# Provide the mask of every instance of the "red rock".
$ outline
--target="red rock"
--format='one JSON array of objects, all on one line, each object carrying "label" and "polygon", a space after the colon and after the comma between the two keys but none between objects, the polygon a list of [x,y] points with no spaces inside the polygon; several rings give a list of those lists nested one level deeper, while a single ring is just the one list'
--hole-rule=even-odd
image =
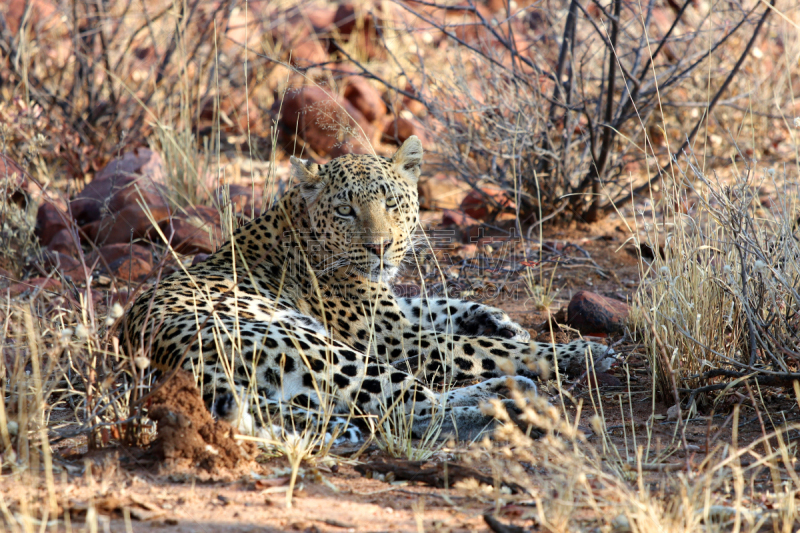
[{"label": "red rock", "polygon": [[260,215],[261,207],[263,199],[263,189],[259,187],[254,188],[249,186],[234,184],[230,184],[223,187],[219,187],[216,191],[216,200],[221,207],[226,206],[228,201],[233,207],[233,211],[235,215],[241,214],[249,218],[253,218]]},{"label": "red rock", "polygon": [[485,3],[486,7],[494,14],[499,14],[497,13],[505,12],[507,8],[506,0],[486,0]]},{"label": "red rock", "polygon": [[410,112],[415,116],[424,116],[427,112],[427,108],[424,103],[415,98],[410,97],[408,95],[412,95],[423,99],[431,95],[424,95],[420,97],[419,93],[411,84],[407,84],[404,91],[409,94],[407,95],[403,95],[402,107]]},{"label": "red rock", "polygon": [[460,205],[460,210],[469,215],[477,219],[486,220],[501,211],[513,212],[517,207],[514,202],[505,191],[499,189],[487,187],[479,189],[474,189],[469,192]]},{"label": "red rock", "polygon": [[[140,205],[134,204],[127,206],[119,212],[81,227],[87,238],[99,245],[122,243],[128,243],[135,239],[146,238],[153,226],[146,212]],[[170,217],[170,209],[165,206],[149,206],[151,215],[157,223]]]},{"label": "red rock", "polygon": [[53,204],[49,202],[45,202],[38,208],[35,233],[39,238],[40,244],[47,246],[52,240],[61,230],[65,229],[70,221],[69,216],[60,210]]},{"label": "red rock", "polygon": [[334,22],[336,13],[336,9],[317,6],[310,9],[304,9],[302,15],[309,21],[316,32],[328,31]]},{"label": "red rock", "polygon": [[264,114],[260,113],[258,106],[250,99],[246,99],[240,93],[228,93],[221,95],[210,94],[202,101],[198,115],[199,121],[196,129],[204,134],[217,125],[218,119],[221,132],[238,135],[245,134],[249,131],[251,135],[262,135],[265,131]]},{"label": "red rock", "polygon": [[53,236],[48,244],[47,248],[55,252],[58,252],[67,256],[73,256],[77,255],[79,240],[77,245],[73,238],[73,234],[71,230],[67,228],[63,228]]},{"label": "red rock", "polygon": [[166,174],[163,161],[157,153],[145,148],[138,148],[109,162],[71,203],[72,214],[80,227],[99,220],[109,214],[114,214],[141,201],[151,207],[166,206],[164,196],[165,178]]},{"label": "red rock", "polygon": [[0,14],[4,14],[8,28],[13,35],[17,34],[28,4],[31,4],[30,17],[28,22],[28,26],[31,30],[33,35],[52,27],[57,23],[57,11],[55,5],[48,1],[44,0],[4,0],[0,5]]},{"label": "red rock", "polygon": [[368,121],[373,122],[381,120],[386,114],[387,110],[386,105],[383,101],[379,92],[364,78],[360,76],[352,76],[347,79],[345,89],[343,94],[345,99],[361,112]]},{"label": "red rock", "polygon": [[108,266],[122,258],[137,257],[149,263],[152,262],[152,253],[149,248],[141,245],[135,244],[118,243],[100,247],[97,251],[90,254],[87,260],[87,264],[94,264],[98,257],[98,252]]},{"label": "red rock", "polygon": [[286,149],[292,152],[292,143],[287,139],[296,133],[315,152],[320,155],[329,155],[337,143],[347,141],[368,146],[374,130],[362,113],[347,101],[327,93],[317,86],[305,87],[295,91],[288,92],[282,103],[278,100],[273,107],[273,112],[280,113],[279,122],[283,133],[287,138]]},{"label": "red rock", "polygon": [[441,224],[444,226],[448,226],[455,225],[464,228],[474,225],[480,225],[481,222],[460,211],[445,209],[442,214],[442,219]]},{"label": "red rock", "polygon": [[461,231],[461,241],[464,243],[473,243],[477,245],[479,249],[487,245],[498,247],[502,243],[515,238],[516,232],[516,217],[509,218],[504,216],[498,216],[496,220],[490,225],[482,223],[472,225]]},{"label": "red rock", "polygon": [[429,144],[428,133],[418,120],[399,117],[391,121],[384,127],[381,138],[382,143],[393,144],[399,146],[412,135],[419,137],[424,146]]},{"label": "red rock", "polygon": [[48,272],[57,271],[61,276],[68,277],[76,281],[82,280],[85,276],[83,268],[80,262],[72,256],[53,251],[48,251],[44,253],[42,267]]},{"label": "red rock", "polygon": [[603,16],[601,11],[600,8],[595,5],[590,3],[587,7],[587,12],[590,17],[594,19],[598,20]]},{"label": "red rock", "polygon": [[350,1],[339,5],[335,13],[333,23],[341,34],[348,36],[352,33],[356,26],[356,22],[357,16],[355,6]]},{"label": "red rock", "polygon": [[387,124],[382,133],[381,142],[389,144],[401,145],[407,139],[414,134],[414,126],[409,120],[402,118],[396,118]]},{"label": "red rock", "polygon": [[449,209],[457,209],[471,187],[455,177],[439,173],[431,177],[422,177],[418,183],[418,193],[420,208],[424,210]]},{"label": "red rock", "polygon": [[468,258],[475,257],[478,253],[479,249],[477,243],[471,243],[469,244],[464,244],[459,246],[458,251],[458,255],[462,258]]},{"label": "red rock", "polygon": [[291,10],[285,14],[285,19],[279,23],[270,25],[272,39],[280,50],[284,59],[297,66],[306,67],[328,61],[328,42],[325,36],[332,26],[335,13],[333,8],[316,7],[302,11],[298,9]]},{"label": "red rock", "polygon": [[109,265],[112,275],[117,278],[124,281],[128,280],[133,281],[142,281],[149,275],[152,270],[152,264],[138,257],[122,257],[115,261]]},{"label": "red rock", "polygon": [[[475,3],[475,7],[482,17],[484,21],[477,14],[466,11],[448,11],[437,13],[434,18],[451,34],[457,39],[447,36],[442,46],[461,46],[456,39],[485,54],[490,55],[510,68],[512,55],[508,49],[511,45],[524,56],[531,56],[527,51],[531,46],[526,35],[529,31],[524,20],[513,17],[508,21],[513,31],[509,34],[508,24],[497,24],[492,20],[496,18],[488,7]],[[514,68],[520,68],[528,74],[530,67],[520,63],[516,64]],[[433,39],[445,38],[443,34]]]},{"label": "red rock", "polygon": [[7,290],[10,297],[13,298],[23,295],[33,294],[34,291],[41,292],[41,291],[60,292],[62,287],[60,282],[58,280],[50,278],[39,277],[16,283],[11,285]]},{"label": "red rock", "polygon": [[[164,236],[177,253],[189,255],[200,253],[210,254],[216,250],[217,244],[224,241],[221,230],[219,213],[216,209],[205,206],[198,206],[160,222],[159,227]],[[151,229],[148,236],[153,242],[164,245],[164,240],[155,229]]]},{"label": "red rock", "polygon": [[301,67],[306,67],[319,64],[324,63],[328,60],[328,52],[323,44],[320,40],[316,39],[309,35],[306,39],[302,39],[289,46],[290,55],[289,57],[292,64]]},{"label": "red rock", "polygon": [[366,52],[367,58],[374,59],[384,57],[385,53],[382,46],[376,40],[376,22],[373,13],[362,10],[361,5],[356,6],[354,2],[346,2],[339,5],[334,16],[333,24],[337,30],[340,38],[347,41],[356,40],[360,49]]},{"label": "red rock", "polygon": [[204,224],[220,225],[220,213],[216,208],[202,205],[197,206],[187,208],[180,213],[179,216],[183,216],[189,219],[193,218],[198,219],[200,224],[206,225]]},{"label": "red rock", "polygon": [[567,309],[567,324],[576,329],[585,335],[598,334],[610,334],[622,332],[630,310],[626,303],[616,300],[588,291],[580,291],[572,297]]},{"label": "red rock", "polygon": [[254,15],[253,6],[246,14],[244,9],[233,9],[224,11],[228,17],[224,26],[225,35],[223,39],[223,48],[226,48],[226,52],[234,54],[241,53],[242,48],[246,46],[249,50],[262,51],[260,39],[263,32],[259,18]]},{"label": "red rock", "polygon": [[105,273],[125,281],[139,281],[145,278],[153,268],[152,262],[153,258],[151,250],[147,247],[137,244],[118,243],[103,246],[86,257],[87,268],[94,266]]},{"label": "red rock", "polygon": [[[652,20],[652,33],[660,39],[664,36],[671,26],[674,20],[674,13],[669,12],[668,8],[660,7],[655,7],[652,11],[651,22]],[[670,40],[663,47],[663,55],[671,62],[677,60],[678,54]]]}]

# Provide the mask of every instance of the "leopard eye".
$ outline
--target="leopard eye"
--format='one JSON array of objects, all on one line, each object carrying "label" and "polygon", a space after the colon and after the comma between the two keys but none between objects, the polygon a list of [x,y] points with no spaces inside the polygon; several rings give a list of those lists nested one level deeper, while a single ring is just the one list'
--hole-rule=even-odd
[{"label": "leopard eye", "polygon": [[352,207],[349,205],[341,205],[336,208],[336,213],[341,216],[347,217],[351,217],[354,216],[354,212]]},{"label": "leopard eye", "polygon": [[387,198],[385,204],[387,208],[392,208],[397,207],[398,203],[397,198],[393,197],[389,197],[391,198]]}]

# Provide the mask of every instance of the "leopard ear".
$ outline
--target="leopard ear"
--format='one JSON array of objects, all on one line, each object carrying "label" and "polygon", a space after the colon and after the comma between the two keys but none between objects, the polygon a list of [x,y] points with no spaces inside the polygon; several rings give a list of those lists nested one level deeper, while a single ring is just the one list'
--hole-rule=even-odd
[{"label": "leopard ear", "polygon": [[301,189],[301,193],[308,204],[313,203],[324,186],[324,181],[319,174],[319,165],[310,160],[303,160],[293,156],[290,158],[291,164],[291,174],[293,178],[297,180]]},{"label": "leopard ear", "polygon": [[421,171],[420,167],[422,162],[423,150],[421,142],[417,136],[411,135],[392,157],[391,160],[402,174],[413,181],[417,181],[420,176]]}]

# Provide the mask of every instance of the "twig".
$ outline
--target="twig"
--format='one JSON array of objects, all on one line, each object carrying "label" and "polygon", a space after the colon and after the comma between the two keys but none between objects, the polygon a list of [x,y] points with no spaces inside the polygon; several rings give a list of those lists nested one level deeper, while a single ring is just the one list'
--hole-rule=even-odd
[{"label": "twig", "polygon": [[[730,83],[736,75],[747,57],[762,28],[764,23],[769,16],[776,0],[772,0],[761,17],[746,46],[730,73],[715,94],[708,106],[706,113],[701,115],[691,132],[677,150],[671,155],[670,160],[666,165],[658,169],[657,173],[644,184],[636,188],[629,194],[606,205],[601,208],[602,213],[607,215],[613,212],[621,206],[628,203],[659,181],[672,165],[672,160],[676,160],[689,146],[702,125],[728,87]],[[743,22],[746,17],[728,35],[732,34]]]}]

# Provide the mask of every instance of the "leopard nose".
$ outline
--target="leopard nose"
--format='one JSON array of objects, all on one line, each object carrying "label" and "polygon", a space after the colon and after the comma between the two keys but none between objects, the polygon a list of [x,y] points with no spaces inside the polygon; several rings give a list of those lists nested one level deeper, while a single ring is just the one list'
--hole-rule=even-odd
[{"label": "leopard nose", "polygon": [[393,239],[390,238],[378,243],[363,243],[363,247],[370,252],[371,252],[380,257],[393,243]]}]

